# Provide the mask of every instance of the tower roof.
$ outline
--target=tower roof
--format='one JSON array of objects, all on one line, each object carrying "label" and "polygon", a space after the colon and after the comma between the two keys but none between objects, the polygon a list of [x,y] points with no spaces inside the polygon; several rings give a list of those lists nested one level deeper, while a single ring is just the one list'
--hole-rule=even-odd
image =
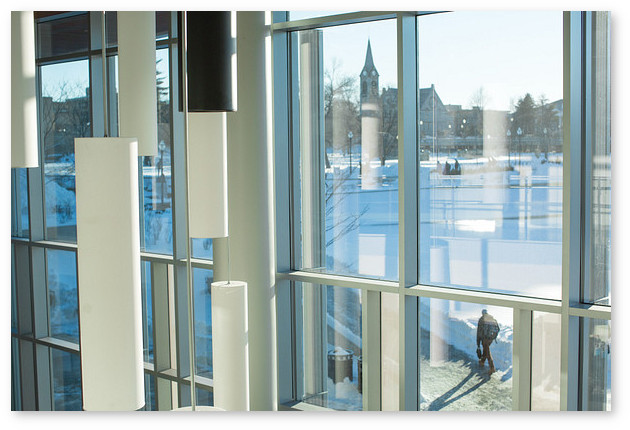
[{"label": "tower roof", "polygon": [[366,56],[365,62],[363,70],[365,70],[369,72],[376,69],[374,65],[372,53],[371,48],[370,40],[368,38],[368,42]]}]

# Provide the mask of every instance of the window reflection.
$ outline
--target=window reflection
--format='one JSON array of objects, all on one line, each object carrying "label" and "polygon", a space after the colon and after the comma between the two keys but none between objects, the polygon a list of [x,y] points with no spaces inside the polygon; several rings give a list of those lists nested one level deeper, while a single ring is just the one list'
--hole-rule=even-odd
[{"label": "window reflection", "polygon": [[[420,332],[419,352],[420,366],[420,410],[483,411],[512,410],[512,309],[436,299],[420,298],[420,312],[419,316]],[[477,338],[479,321],[483,314],[483,310],[495,318],[499,326],[499,331],[495,340],[488,344],[495,371],[491,373],[488,359],[482,364],[477,354]],[[480,349],[483,355],[483,338]]]},{"label": "window reflection", "polygon": [[582,367],[582,400],[581,410],[592,411],[611,411],[611,406],[611,326],[610,321],[590,318],[582,318]]},{"label": "window reflection", "polygon": [[46,253],[47,281],[49,312],[50,336],[70,341],[79,344],[79,331],[77,285],[76,252],[47,249]]},{"label": "window reflection", "polygon": [[299,105],[293,113],[300,121],[299,134],[301,211],[302,268],[349,275],[391,279],[398,279],[398,157],[395,20],[298,32],[294,40],[299,57]]},{"label": "window reflection", "polygon": [[211,285],[213,281],[213,272],[207,269],[193,268],[194,309],[194,315],[195,323],[194,327],[195,345],[195,354],[196,374],[205,377],[212,378],[212,324],[211,301]]},{"label": "window reflection", "polygon": [[302,284],[303,298],[302,322],[303,330],[303,389],[302,401],[322,407],[340,410],[363,410],[362,385],[362,326],[361,291],[356,289],[308,284]]},{"label": "window reflection", "polygon": [[[418,43],[419,79],[418,112],[420,239],[420,283],[474,289],[487,289],[514,294],[559,299],[561,294],[563,137],[562,24],[562,12],[477,12],[473,11],[430,15],[418,17]],[[539,31],[530,31],[534,24]]]},{"label": "window reflection", "polygon": [[51,365],[52,375],[53,409],[57,411],[82,411],[82,398],[81,379],[80,358],[78,354],[71,353],[53,348],[50,348]]},{"label": "window reflection", "polygon": [[41,76],[42,96],[40,100],[40,134],[44,151],[45,208],[46,237],[50,240],[76,241],[76,207],[74,151],[74,139],[78,137],[86,137],[91,135],[91,127],[89,97],[89,68],[87,60],[49,65],[41,67]]}]

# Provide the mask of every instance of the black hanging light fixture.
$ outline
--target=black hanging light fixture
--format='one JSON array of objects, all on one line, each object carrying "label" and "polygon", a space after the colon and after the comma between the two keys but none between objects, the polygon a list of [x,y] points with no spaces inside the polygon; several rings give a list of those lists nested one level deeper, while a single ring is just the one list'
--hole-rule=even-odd
[{"label": "black hanging light fixture", "polygon": [[[235,112],[237,108],[236,85],[236,42],[234,12],[228,11],[189,11],[187,12],[178,12],[178,20],[180,79],[179,78],[180,91],[183,91],[182,76],[183,70],[182,52],[183,46],[187,48],[187,62],[186,66],[188,92],[187,94],[188,112]],[[183,13],[186,20],[186,35],[181,27]],[[179,111],[183,111],[182,97],[180,98]],[[183,45],[182,36],[187,40]]]}]

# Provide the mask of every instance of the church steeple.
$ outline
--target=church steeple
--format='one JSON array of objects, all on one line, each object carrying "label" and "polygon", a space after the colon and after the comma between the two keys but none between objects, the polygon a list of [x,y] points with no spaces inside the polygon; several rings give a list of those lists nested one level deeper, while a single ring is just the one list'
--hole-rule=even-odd
[{"label": "church steeple", "polygon": [[379,74],[374,64],[370,41],[368,40],[365,63],[360,75],[360,81],[361,89],[360,98],[361,104],[369,100],[373,101],[379,94]]},{"label": "church steeple", "polygon": [[374,65],[371,47],[370,41],[368,38],[368,42],[365,63],[362,72],[362,75],[366,75],[363,71],[367,72],[367,74],[372,74],[372,70],[376,73],[373,75],[378,75],[378,71],[376,69]]}]

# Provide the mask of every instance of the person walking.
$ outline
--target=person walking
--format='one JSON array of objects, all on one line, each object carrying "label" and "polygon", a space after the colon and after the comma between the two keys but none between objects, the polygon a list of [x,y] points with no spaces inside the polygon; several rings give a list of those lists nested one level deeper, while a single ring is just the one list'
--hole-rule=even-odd
[{"label": "person walking", "polygon": [[[478,322],[477,333],[477,355],[479,359],[479,363],[480,367],[484,367],[485,361],[487,358],[489,367],[489,375],[495,372],[494,364],[490,350],[490,345],[497,337],[499,330],[499,326],[495,318],[489,314],[487,310],[483,308],[482,315]],[[480,345],[482,346],[483,350],[480,350]]]}]

